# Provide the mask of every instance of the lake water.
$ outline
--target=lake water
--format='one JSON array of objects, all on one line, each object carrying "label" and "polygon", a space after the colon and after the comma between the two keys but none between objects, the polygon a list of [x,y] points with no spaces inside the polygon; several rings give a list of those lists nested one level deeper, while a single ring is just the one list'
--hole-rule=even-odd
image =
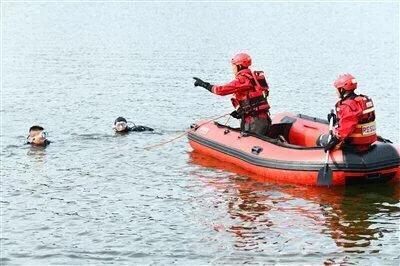
[{"label": "lake water", "polygon": [[[349,71],[358,78],[360,92],[372,97],[375,102],[379,134],[399,144],[399,5],[395,3],[275,3],[193,2],[189,3],[61,2],[2,3],[2,53],[1,158],[2,164],[1,195],[1,261],[5,264],[181,264],[317,264],[399,265],[400,186],[396,184],[324,189],[257,182],[257,178],[242,170],[192,152],[185,137],[160,148],[147,151],[143,147],[173,138],[198,119],[221,115],[232,110],[229,98],[212,95],[202,88],[193,88],[191,76],[197,76],[213,83],[228,82],[232,77],[228,59],[238,51],[247,51],[253,56],[254,68],[266,70],[270,84],[272,112],[291,111],[324,118],[337,100],[331,84],[338,74]],[[114,119],[121,115],[138,124],[155,128],[156,132],[116,136],[111,127]],[[46,127],[53,143],[45,149],[32,148],[24,144],[28,129],[33,123]]]}]

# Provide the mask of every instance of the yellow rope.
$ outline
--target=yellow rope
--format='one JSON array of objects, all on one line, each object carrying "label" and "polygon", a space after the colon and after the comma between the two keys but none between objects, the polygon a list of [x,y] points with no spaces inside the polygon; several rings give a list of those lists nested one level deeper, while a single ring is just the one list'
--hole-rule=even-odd
[{"label": "yellow rope", "polygon": [[228,118],[224,124],[225,127],[228,123],[231,117],[232,116],[228,116]]},{"label": "yellow rope", "polygon": [[[159,147],[174,141],[186,135],[191,131],[194,129],[189,129],[179,135],[169,140],[159,143],[149,146],[144,147],[145,150],[149,150],[154,148]],[[215,118],[213,118],[197,126],[197,128],[198,128],[204,125],[219,119],[228,115],[230,115],[230,112],[223,115],[219,116]],[[225,124],[229,121],[229,117],[227,121]]]}]

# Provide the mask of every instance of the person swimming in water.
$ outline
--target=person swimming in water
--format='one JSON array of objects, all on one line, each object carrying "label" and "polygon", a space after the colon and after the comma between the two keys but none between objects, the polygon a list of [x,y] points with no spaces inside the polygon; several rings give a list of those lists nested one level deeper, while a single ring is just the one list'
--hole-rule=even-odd
[{"label": "person swimming in water", "polygon": [[37,125],[33,125],[35,126],[30,127],[29,131],[29,135],[27,137],[27,144],[29,144],[33,146],[46,146],[50,144],[51,143],[47,138],[48,134],[44,129],[43,127]]},{"label": "person swimming in water", "polygon": [[136,132],[153,131],[155,130],[149,127],[143,126],[138,125],[138,126],[133,123],[132,122],[133,126],[129,126],[127,120],[123,117],[119,117],[114,121],[114,125],[113,127],[116,133],[121,133]]}]

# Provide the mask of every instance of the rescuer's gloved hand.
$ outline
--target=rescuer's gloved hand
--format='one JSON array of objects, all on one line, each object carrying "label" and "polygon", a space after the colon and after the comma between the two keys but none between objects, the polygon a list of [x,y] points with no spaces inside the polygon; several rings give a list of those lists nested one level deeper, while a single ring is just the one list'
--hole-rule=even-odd
[{"label": "rescuer's gloved hand", "polygon": [[329,141],[324,147],[324,151],[327,152],[328,150],[332,150],[338,143],[339,145],[340,140],[334,135],[332,135],[330,140]]},{"label": "rescuer's gloved hand", "polygon": [[240,119],[241,117],[237,111],[236,110],[230,113],[230,114],[233,118]]},{"label": "rescuer's gloved hand", "polygon": [[328,114],[327,117],[328,122],[330,122],[331,119],[333,119],[333,125],[335,125],[337,121],[337,117],[336,114],[335,114],[331,112],[331,113]]},{"label": "rescuer's gloved hand", "polygon": [[202,87],[206,89],[211,92],[212,91],[212,87],[213,87],[210,83],[206,82],[205,82],[202,80],[196,77],[193,77],[194,81],[195,79],[194,85],[195,87],[198,86]]}]

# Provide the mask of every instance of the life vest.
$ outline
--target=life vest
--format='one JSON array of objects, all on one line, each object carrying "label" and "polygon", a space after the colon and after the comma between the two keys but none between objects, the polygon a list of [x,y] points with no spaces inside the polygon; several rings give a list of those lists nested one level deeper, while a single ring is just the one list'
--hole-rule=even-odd
[{"label": "life vest", "polygon": [[270,107],[269,102],[268,104],[267,98],[269,94],[269,88],[263,71],[255,71],[248,73],[244,73],[243,76],[247,77],[251,82],[254,88],[254,89],[248,91],[246,99],[242,100],[232,99],[232,103],[238,112],[242,116],[251,116],[255,117],[262,113],[268,114]]},{"label": "life vest", "polygon": [[[346,143],[353,145],[369,145],[377,140],[376,128],[375,115],[375,110],[374,105],[372,101],[369,97],[362,95],[355,95],[352,100],[356,101],[357,105],[361,107],[361,111],[358,116],[358,123],[355,128],[353,132],[350,134],[346,140]],[[337,113],[339,110],[339,104],[337,104],[336,109]]]}]

